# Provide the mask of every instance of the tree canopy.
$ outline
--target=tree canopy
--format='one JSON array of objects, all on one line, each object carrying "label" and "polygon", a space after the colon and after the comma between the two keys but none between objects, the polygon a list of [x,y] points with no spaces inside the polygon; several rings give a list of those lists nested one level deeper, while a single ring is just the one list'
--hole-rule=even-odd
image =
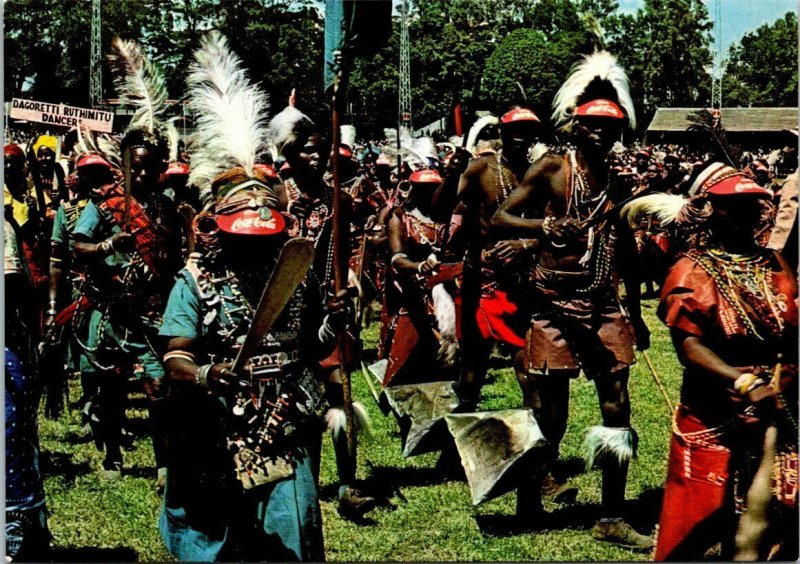
[{"label": "tree canopy", "polygon": [[[658,106],[707,106],[710,102],[711,22],[702,0],[646,0],[637,14],[620,14],[617,0],[412,0],[410,28],[413,120],[417,128],[451,114],[452,107],[460,102],[468,115],[477,110],[501,111],[506,105],[523,97],[546,116],[554,93],[575,61],[598,44],[597,25],[602,28],[606,47],[617,55],[629,74],[632,94],[643,125]],[[217,28],[227,35],[253,77],[269,93],[274,109],[281,108],[292,88],[297,88],[298,104],[315,117],[327,113],[322,86],[323,16],[315,0],[102,0],[102,44],[104,56],[114,35],[139,41],[165,72],[172,98],[182,98],[192,53],[204,31]],[[89,104],[89,54],[91,3],[84,0],[7,0],[5,7],[5,99],[19,97],[84,106]],[[725,105],[795,105],[797,94],[797,17],[792,12],[770,25],[763,26],[732,47],[724,85]],[[389,43],[353,63],[346,109],[355,125],[376,131],[397,123],[399,20],[395,17]],[[115,97],[109,71],[104,72],[105,98]]]},{"label": "tree canopy", "polygon": [[798,93],[798,26],[797,15],[793,12],[789,12],[772,24],[762,26],[754,32],[746,34],[739,43],[732,46],[729,52],[729,59],[723,80],[723,98],[725,106],[793,106],[797,103]]}]

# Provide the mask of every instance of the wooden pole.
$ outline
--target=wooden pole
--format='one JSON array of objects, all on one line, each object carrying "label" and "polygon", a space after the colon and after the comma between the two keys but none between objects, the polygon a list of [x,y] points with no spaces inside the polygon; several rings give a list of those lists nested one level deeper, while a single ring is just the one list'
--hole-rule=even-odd
[{"label": "wooden pole", "polygon": [[[332,153],[333,193],[333,239],[334,251],[333,255],[334,289],[336,294],[345,288],[347,279],[342,267],[341,254],[345,243],[344,239],[349,233],[343,233],[340,225],[341,211],[341,188],[339,170],[339,150],[341,142],[339,106],[339,89],[341,77],[338,73],[334,79],[332,102]],[[351,383],[346,365],[347,343],[345,331],[340,331],[337,336],[339,352],[339,367],[343,393],[343,404],[346,420],[346,434],[348,451],[355,467],[357,458],[357,451]]]}]

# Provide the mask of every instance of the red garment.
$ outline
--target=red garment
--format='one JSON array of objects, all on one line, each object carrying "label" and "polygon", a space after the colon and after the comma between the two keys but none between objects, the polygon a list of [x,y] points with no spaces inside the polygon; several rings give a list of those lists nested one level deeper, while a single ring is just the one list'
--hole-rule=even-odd
[{"label": "red garment", "polygon": [[498,289],[494,289],[487,295],[481,295],[479,303],[479,307],[476,313],[478,328],[484,339],[502,342],[521,348],[525,346],[525,339],[517,334],[508,324],[508,318],[515,315],[520,308],[509,299],[507,293]]},{"label": "red garment", "polygon": [[[662,561],[670,559],[672,553],[690,534],[694,529],[723,507],[726,495],[726,487],[731,451],[715,441],[712,446],[687,444],[687,440],[673,433],[671,440],[668,465],[668,473],[659,525],[657,544],[654,561]],[[676,415],[676,426],[681,433],[690,433],[706,430],[705,426],[684,407],[680,406]]]},{"label": "red garment", "polygon": [[[434,333],[431,311],[430,291],[412,273],[401,273],[389,265],[386,270],[387,276],[385,288],[379,357],[389,359],[383,385],[395,385],[434,380],[440,377],[441,362],[437,362],[438,341]],[[441,241],[443,226],[414,216],[399,206],[392,211],[402,224],[402,239],[404,251],[411,261],[423,261],[433,252]]]},{"label": "red garment", "polygon": [[[735,454],[751,448],[754,443],[745,439],[742,424],[748,424],[748,434],[758,445],[759,419],[742,413],[748,403],[726,381],[695,366],[686,366],[681,392],[683,404],[676,417],[678,430],[682,433],[700,431],[736,421],[739,426],[731,441],[720,435],[705,437],[703,441],[688,441],[676,435],[672,437],[655,560],[677,559],[690,560],[702,557],[690,536],[706,537],[713,532],[718,537],[732,539],[737,523],[730,497],[730,462]],[[777,309],[783,325],[782,333],[771,329],[769,308],[755,308],[746,304],[747,317],[762,338],[754,336],[735,308],[724,295],[714,278],[699,262],[705,255],[681,257],[672,267],[664,283],[658,314],[667,326],[697,337],[726,363],[744,372],[774,366],[779,352],[784,354],[784,375],[796,374],[796,359],[784,340],[796,342],[797,316],[797,288],[792,274],[772,254],[765,268],[771,270],[771,290],[780,305]],[[715,511],[717,520],[711,531],[699,528]],[[796,385],[783,388],[788,402],[794,400],[789,395]],[[740,486],[746,492],[747,483]]]},{"label": "red garment", "polygon": [[[136,250],[155,277],[160,278],[171,275],[167,262],[165,245],[153,222],[136,199],[131,198],[129,210],[130,220],[130,231],[134,236]],[[124,228],[126,222],[125,203],[125,191],[123,186],[117,183],[108,185],[102,188],[102,197],[97,206],[109,213],[117,225]]]}]

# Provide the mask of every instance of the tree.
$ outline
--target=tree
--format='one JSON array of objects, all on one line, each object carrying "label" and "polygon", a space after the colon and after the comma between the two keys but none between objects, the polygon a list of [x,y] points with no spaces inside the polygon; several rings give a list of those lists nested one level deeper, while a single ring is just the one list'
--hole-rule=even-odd
[{"label": "tree", "polygon": [[529,29],[519,29],[508,35],[497,47],[485,65],[483,84],[483,93],[486,100],[498,101],[498,111],[502,111],[507,104],[524,100],[548,113],[550,104],[568,72],[570,66],[586,45],[576,46],[568,55],[565,51],[569,48],[561,41],[550,41],[541,31]]},{"label": "tree", "polygon": [[788,12],[770,25],[763,25],[754,32],[746,34],[739,43],[731,46],[729,53],[729,60],[723,79],[724,106],[796,106],[798,94],[798,50],[797,17],[794,12]]},{"label": "tree", "polygon": [[657,107],[706,106],[710,100],[710,78],[709,69],[712,59],[710,48],[712,42],[710,32],[713,26],[702,0],[645,0],[643,8],[634,16],[619,15],[609,33],[609,46],[611,51],[618,54],[621,62],[628,72],[631,83],[631,92],[640,115],[639,124],[644,128]]}]

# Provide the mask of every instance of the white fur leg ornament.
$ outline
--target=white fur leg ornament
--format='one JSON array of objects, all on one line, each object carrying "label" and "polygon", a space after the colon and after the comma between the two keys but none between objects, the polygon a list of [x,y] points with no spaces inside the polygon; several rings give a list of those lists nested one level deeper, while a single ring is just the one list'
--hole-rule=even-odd
[{"label": "white fur leg ornament", "polygon": [[[345,432],[346,426],[346,418],[344,409],[340,407],[332,407],[326,412],[325,417],[327,428],[331,433],[335,441],[339,439],[340,434]],[[354,402],[353,405],[355,420],[355,426],[358,434],[362,434],[367,437],[371,437],[371,423],[365,406],[359,402]]]},{"label": "white fur leg ornament", "polygon": [[601,466],[608,464],[622,465],[637,457],[638,435],[632,427],[617,427],[593,426],[588,431],[584,444],[585,457],[587,470],[596,465]]},{"label": "white fur leg ornament", "polygon": [[440,343],[439,356],[444,362],[446,366],[450,366],[455,362],[458,352],[458,343],[456,329],[456,310],[454,301],[452,297],[447,291],[442,284],[438,284],[432,288],[432,296],[434,311],[437,323]]}]

